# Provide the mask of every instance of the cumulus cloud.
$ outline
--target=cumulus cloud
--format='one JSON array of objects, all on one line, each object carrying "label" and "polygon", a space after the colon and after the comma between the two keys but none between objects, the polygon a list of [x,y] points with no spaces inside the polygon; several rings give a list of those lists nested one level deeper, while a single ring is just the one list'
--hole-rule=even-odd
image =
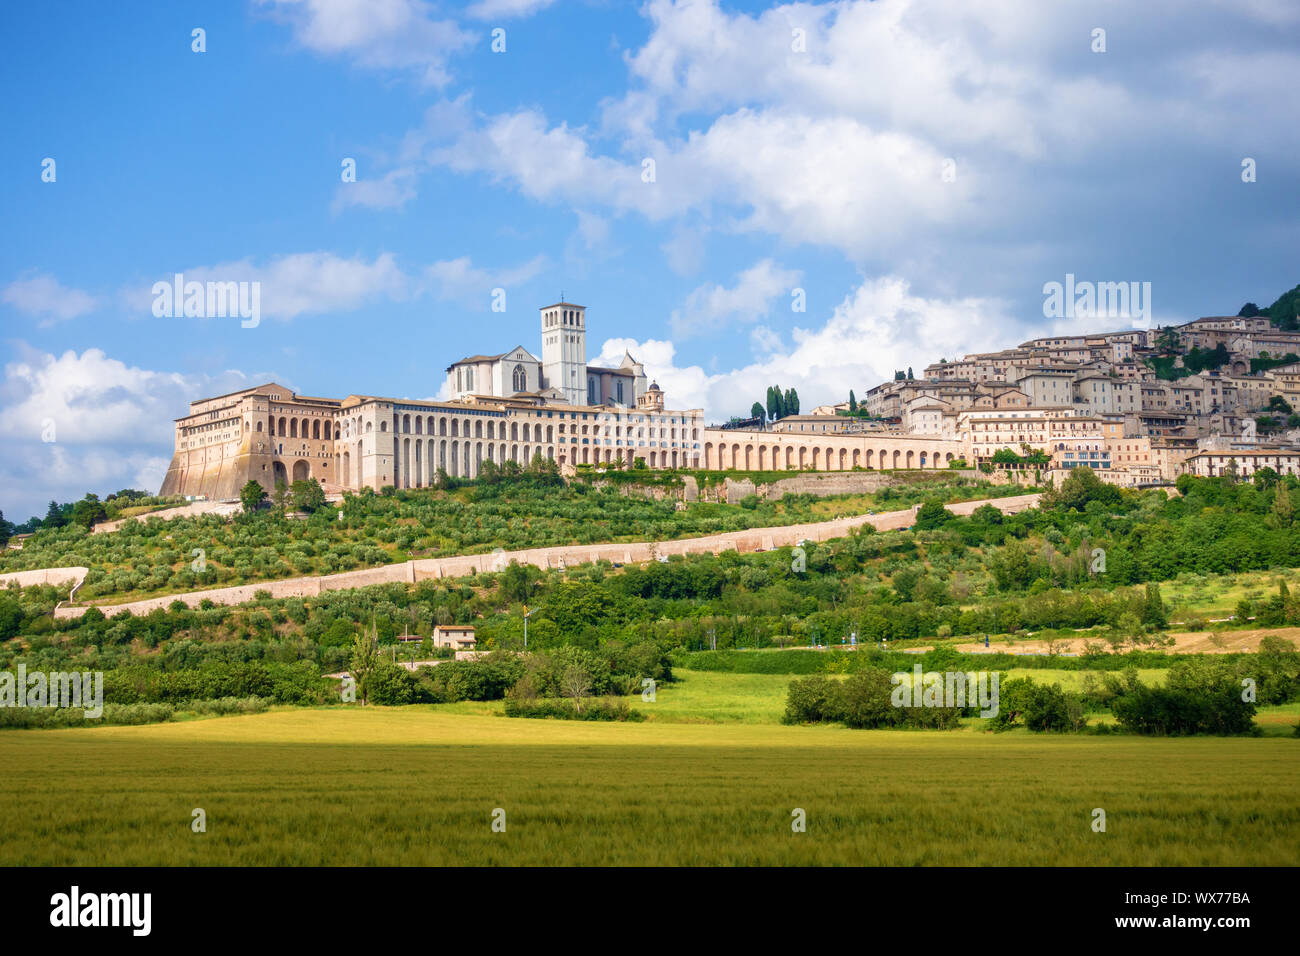
[{"label": "cumulus cloud", "polygon": [[422,0],[260,0],[261,6],[277,18],[290,24],[296,42],[306,49],[325,56],[344,56],[361,67],[404,71],[412,74],[424,85],[439,87],[451,81],[446,65],[449,58],[473,45],[474,37],[460,28],[453,20],[437,18],[433,5]]},{"label": "cumulus cloud", "polygon": [[0,388],[0,438],[5,442],[5,454],[0,460],[0,504],[10,519],[21,520],[43,510],[50,497],[63,501],[82,497],[88,490],[103,494],[129,486],[157,492],[171,456],[173,439],[172,420],[197,396],[222,394],[273,378],[270,374],[253,379],[235,370],[212,375],[192,375],[134,367],[93,348],[79,353],[70,350],[59,355],[37,351],[20,344],[20,358],[6,365]]},{"label": "cumulus cloud", "polygon": [[699,286],[687,296],[684,306],[672,314],[670,324],[674,336],[682,338],[709,332],[733,324],[750,324],[768,315],[777,299],[787,297],[800,280],[801,272],[781,268],[770,259],[765,259],[738,274],[735,285],[728,288],[714,283]]},{"label": "cumulus cloud", "polygon": [[673,341],[618,338],[605,341],[596,365],[620,358],[626,348],[645,366],[648,375],[658,381],[672,407],[701,407],[712,421],[747,412],[753,401],[761,401],[769,384],[798,390],[803,408],[845,399],[851,387],[860,393],[891,377],[895,369],[937,360],[941,355],[998,347],[989,341],[989,329],[1015,325],[1001,301],[975,298],[937,299],[914,296],[907,282],[897,276],[863,282],[838,305],[820,327],[793,330],[793,344],[787,347],[774,338],[760,334],[761,358],[745,366],[711,373],[697,365],[678,366]]},{"label": "cumulus cloud", "polygon": [[552,5],[556,0],[477,0],[466,9],[467,16],[478,19],[506,19],[527,17]]},{"label": "cumulus cloud", "polygon": [[424,274],[437,298],[445,300],[455,300],[479,309],[487,309],[492,305],[494,289],[504,289],[507,295],[506,304],[508,309],[510,288],[528,281],[540,274],[546,266],[547,260],[544,255],[539,255],[528,261],[513,267],[492,269],[475,266],[469,256],[437,262],[425,268]]},{"label": "cumulus cloud", "polygon": [[[351,311],[379,299],[402,300],[413,292],[410,281],[398,266],[393,254],[383,253],[368,261],[363,257],[344,258],[329,252],[317,251],[284,255],[258,265],[250,259],[213,265],[197,265],[180,270],[185,282],[259,282],[261,317],[288,320],[301,315]],[[130,307],[147,315],[152,307],[154,282],[174,282],[170,272],[128,289],[125,294]]]},{"label": "cumulus cloud", "polygon": [[12,281],[0,293],[0,300],[19,311],[40,319],[40,326],[47,326],[92,312],[99,304],[96,297],[77,289],[63,286],[52,276],[45,274],[35,274]]},{"label": "cumulus cloud", "polygon": [[[759,13],[731,10],[715,0],[651,0],[641,8],[651,27],[643,45],[626,55],[627,89],[606,99],[594,126],[575,125],[531,107],[475,116],[465,98],[439,107],[445,115],[410,132],[401,168],[419,176],[435,166],[493,181],[539,203],[572,206],[593,214],[636,214],[674,229],[662,249],[675,272],[690,275],[708,234],[743,234],[834,250],[864,272],[907,275],[931,290],[977,289],[987,295],[1027,296],[1042,280],[1076,266],[1080,248],[1121,261],[1143,251],[1137,232],[1116,236],[1117,220],[1161,221],[1186,194],[1203,192],[1205,164],[1223,166],[1223,143],[1239,143],[1264,156],[1294,152],[1294,127],[1275,111],[1300,76],[1300,53],[1278,37],[1294,20],[1285,3],[1260,0],[1237,8],[1219,4],[1183,12],[1170,28],[1168,6],[1021,0],[889,0],[783,4]],[[1177,159],[1155,190],[1148,162],[1134,162],[1135,143],[1149,156],[1164,152]],[[1113,53],[1091,53],[1091,29],[1105,21]],[[1032,260],[1025,257],[1026,236],[1035,236]]]}]

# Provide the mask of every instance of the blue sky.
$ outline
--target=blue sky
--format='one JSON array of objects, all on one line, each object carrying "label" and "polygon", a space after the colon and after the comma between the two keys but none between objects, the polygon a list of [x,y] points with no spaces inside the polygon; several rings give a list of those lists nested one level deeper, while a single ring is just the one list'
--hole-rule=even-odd
[{"label": "blue sky", "polygon": [[[1120,3],[918,0],[783,5],[495,0],[456,5],[407,0],[294,0],[112,4],[51,1],[0,12],[3,142],[0,146],[0,359],[0,509],[19,521],[48,501],[131,486],[157,488],[171,450],[171,423],[192,399],[274,379],[305,394],[437,397],[449,362],[465,354],[539,347],[537,308],[564,295],[588,306],[589,361],[633,351],[678,407],[703,406],[712,419],[745,412],[771,382],[798,388],[805,407],[863,392],[899,368],[1101,324],[1043,318],[1043,285],[1071,273],[1087,281],[1150,281],[1155,322],[1234,312],[1248,299],[1264,305],[1299,281],[1300,7],[1285,0]],[[178,271],[199,279],[261,282],[261,323],[247,329],[235,318],[154,318],[150,287]],[[343,159],[356,159],[357,183],[340,182]],[[506,312],[490,311],[492,289],[506,289]],[[1255,160],[1257,181],[1242,182],[1241,162]],[[192,29],[205,30],[206,52],[193,52]],[[41,181],[44,159],[55,160],[55,182]],[[505,52],[492,51],[492,30],[504,30]],[[793,311],[793,289],[805,290],[806,311]]]}]

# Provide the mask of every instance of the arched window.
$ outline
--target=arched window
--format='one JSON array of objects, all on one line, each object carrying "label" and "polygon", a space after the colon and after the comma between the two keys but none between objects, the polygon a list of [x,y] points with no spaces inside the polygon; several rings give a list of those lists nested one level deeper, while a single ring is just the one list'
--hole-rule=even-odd
[{"label": "arched window", "polygon": [[527,377],[524,368],[518,363],[513,370],[513,390],[516,392],[522,392],[526,390],[527,386]]},{"label": "arched window", "polygon": [[592,405],[596,404],[596,380],[592,377],[588,382],[588,403]]}]

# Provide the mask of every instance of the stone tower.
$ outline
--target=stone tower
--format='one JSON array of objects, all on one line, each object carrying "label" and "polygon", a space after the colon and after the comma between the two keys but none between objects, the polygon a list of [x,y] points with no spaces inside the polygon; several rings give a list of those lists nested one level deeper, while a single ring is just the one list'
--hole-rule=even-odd
[{"label": "stone tower", "polygon": [[588,405],[587,369],[585,339],[585,307],[565,302],[560,302],[541,309],[542,339],[542,365],[543,387],[557,389],[563,394],[565,402],[574,405]]}]

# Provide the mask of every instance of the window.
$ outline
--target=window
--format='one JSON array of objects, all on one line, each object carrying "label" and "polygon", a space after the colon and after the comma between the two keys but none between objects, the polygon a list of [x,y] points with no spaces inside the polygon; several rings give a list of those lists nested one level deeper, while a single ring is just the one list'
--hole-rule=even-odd
[{"label": "window", "polygon": [[517,364],[513,371],[513,390],[516,392],[522,392],[526,390],[527,386],[527,377],[522,365]]}]

